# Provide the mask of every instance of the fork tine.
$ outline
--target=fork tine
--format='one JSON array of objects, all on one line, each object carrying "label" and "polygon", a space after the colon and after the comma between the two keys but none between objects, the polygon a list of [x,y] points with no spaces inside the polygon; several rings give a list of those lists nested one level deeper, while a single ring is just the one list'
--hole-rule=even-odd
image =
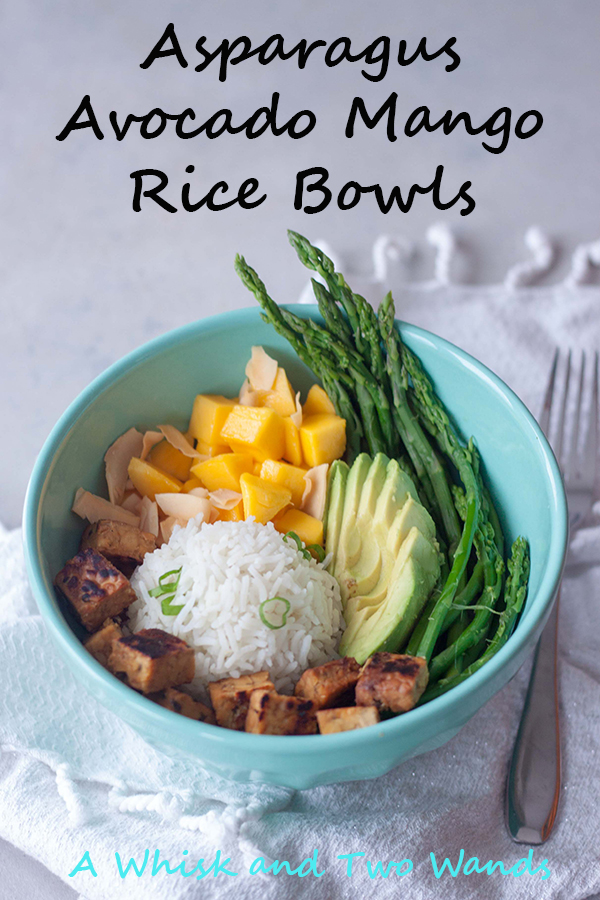
[{"label": "fork tine", "polygon": [[550,414],[552,405],[559,354],[559,347],[555,352],[551,369],[549,380],[543,402],[542,409],[539,419],[539,424],[545,436],[549,439]]},{"label": "fork tine", "polygon": [[583,483],[593,485],[596,471],[598,448],[598,414],[599,392],[599,365],[598,352],[596,351],[594,358],[592,398],[592,404],[589,416],[589,425],[582,448],[581,459],[581,479]]},{"label": "fork tine", "polygon": [[566,371],[564,392],[562,396],[558,423],[557,424],[557,434],[555,455],[564,473],[563,446],[564,442],[567,402],[569,391],[571,372],[571,363],[572,353],[570,349],[567,358],[567,366]]},{"label": "fork tine", "polygon": [[580,466],[577,464],[584,458],[579,456],[579,449],[581,422],[581,414],[583,402],[586,361],[585,351],[582,350],[580,371],[576,397],[576,404],[572,428],[570,435],[569,448],[564,463],[564,473],[565,478],[572,478],[579,474]]}]

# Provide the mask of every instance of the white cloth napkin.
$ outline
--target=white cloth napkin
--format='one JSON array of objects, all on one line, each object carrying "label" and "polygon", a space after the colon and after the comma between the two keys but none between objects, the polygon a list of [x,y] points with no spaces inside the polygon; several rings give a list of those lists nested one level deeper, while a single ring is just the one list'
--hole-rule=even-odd
[{"label": "white cloth napkin", "polygon": [[[0,836],[41,861],[87,899],[222,897],[234,893],[249,900],[292,897],[348,898],[375,891],[382,900],[404,892],[412,898],[531,898],[537,900],[583,900],[600,889],[596,828],[600,799],[600,665],[598,647],[600,628],[600,507],[597,524],[574,536],[563,593],[560,632],[565,785],[558,827],[546,845],[533,851],[533,868],[546,861],[551,877],[477,874],[434,877],[430,853],[438,860],[478,857],[481,864],[502,859],[507,869],[526,856],[529,848],[512,844],[504,828],[503,801],[506,772],[527,685],[528,665],[445,746],[408,762],[381,779],[319,788],[296,794],[281,788],[233,785],[152,749],[133,730],[83,691],[50,645],[26,581],[19,532],[0,533]],[[556,344],[594,350],[600,345],[598,329],[599,289],[572,286],[525,290],[515,287],[532,269],[525,266],[503,288],[458,287],[447,283],[449,255],[444,249],[436,283],[394,286],[399,316],[445,336],[491,366],[537,411]],[[320,876],[249,875],[249,865],[257,856],[288,861],[292,870],[317,850]],[[201,881],[177,874],[150,874],[155,849],[174,867],[185,860],[186,872],[202,857],[207,869],[220,850],[220,861],[238,876],[211,873]],[[366,863],[412,860],[414,870],[400,879],[395,872],[370,879]],[[120,878],[115,856],[140,862],[147,848],[151,859],[143,876]],[[88,870],[68,878],[87,850],[97,875]],[[358,287],[378,300],[385,277]],[[365,853],[355,861],[350,879],[342,854]]]}]

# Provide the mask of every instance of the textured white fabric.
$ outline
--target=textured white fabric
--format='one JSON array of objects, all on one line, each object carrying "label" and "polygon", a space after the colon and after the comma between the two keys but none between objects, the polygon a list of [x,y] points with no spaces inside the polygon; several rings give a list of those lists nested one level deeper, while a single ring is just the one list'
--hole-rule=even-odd
[{"label": "textured white fabric", "polygon": [[[474,874],[434,879],[429,854],[455,861],[464,847],[465,859],[504,860],[507,869],[528,852],[508,839],[502,818],[506,771],[527,684],[528,665],[445,747],[410,761],[378,781],[325,787],[295,794],[279,788],[235,786],[170,758],[147,746],[126,724],[81,691],[49,643],[25,580],[19,532],[0,532],[0,746],[0,835],[41,861],[87,898],[174,898],[238,896],[266,900],[297,896],[337,898],[357,897],[374,890],[379,898],[395,898],[403,891],[414,900],[436,897],[468,899],[476,897],[581,900],[600,890],[596,829],[600,798],[600,724],[598,635],[600,631],[600,524],[575,535],[564,588],[560,630],[565,786],[558,828],[548,844],[533,851],[534,866],[547,857],[551,877]],[[399,316],[445,336],[484,361],[511,385],[535,412],[539,406],[555,346],[598,348],[599,289],[569,286],[534,289],[460,287],[448,284],[406,285],[394,284]],[[203,881],[167,874],[119,877],[114,854],[141,859],[146,848],[157,850],[175,867],[183,860],[212,862],[218,848],[238,877],[208,875]],[[317,849],[320,877],[248,875],[249,863],[258,855],[289,861],[293,869]],[[413,860],[414,870],[406,877],[368,878],[365,860]],[[99,876],[86,872],[67,876],[87,849]],[[363,851],[367,856],[355,863],[351,880],[337,855]],[[363,281],[357,288],[377,300],[383,284]],[[443,281],[449,281],[449,255],[443,259]]]}]

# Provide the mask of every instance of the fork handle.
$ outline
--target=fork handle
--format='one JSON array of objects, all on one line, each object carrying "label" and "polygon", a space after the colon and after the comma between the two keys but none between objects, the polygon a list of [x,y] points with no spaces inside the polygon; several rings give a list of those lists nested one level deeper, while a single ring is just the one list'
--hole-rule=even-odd
[{"label": "fork handle", "polygon": [[506,820],[509,833],[515,842],[535,845],[544,843],[549,837],[555,822],[559,802],[561,781],[560,728],[558,699],[557,648],[559,596],[537,646],[530,681],[508,775],[506,798]]}]

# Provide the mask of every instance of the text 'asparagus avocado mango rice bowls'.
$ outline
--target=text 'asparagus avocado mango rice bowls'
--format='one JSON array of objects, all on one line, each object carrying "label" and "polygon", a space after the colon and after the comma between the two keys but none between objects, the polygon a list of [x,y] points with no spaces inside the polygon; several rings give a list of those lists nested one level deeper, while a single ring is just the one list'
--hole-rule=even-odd
[{"label": "text 'asparagus avocado mango rice bowls'", "polygon": [[[313,283],[319,316],[303,315],[275,303],[254,270],[239,256],[235,268],[262,308],[261,344],[237,330],[231,355],[243,353],[244,379],[220,394],[214,390],[219,377],[201,383],[181,370],[136,407],[130,386],[128,407],[115,418],[128,422],[99,451],[91,480],[77,484],[73,497],[63,497],[74,553],[64,552],[52,575],[61,606],[82,637],[87,666],[105,683],[109,677],[148,708],[164,707],[197,732],[201,759],[203,740],[228,733],[287,737],[280,750],[337,741],[384,735],[400,719],[416,721],[436,698],[460,692],[472,678],[484,687],[478,706],[493,692],[477,674],[494,669],[494,658],[519,635],[536,544],[502,506],[503,492],[484,475],[489,460],[480,457],[478,435],[466,440],[439,396],[418,354],[400,335],[389,293],[376,311],[350,288],[328,258],[300,235],[290,232],[290,241],[302,262],[322,279]],[[564,500],[551,452],[523,407],[517,409],[530,431],[526,465],[537,452],[538,480],[546,494],[540,508],[564,514]],[[562,564],[565,536],[555,522],[542,540],[548,572],[536,572],[546,592],[528,636],[530,645],[549,610]],[[505,387],[494,386],[504,403],[519,404]],[[129,371],[142,386],[143,359]],[[356,767],[340,777],[361,777]],[[460,377],[474,379],[466,364]]]}]

